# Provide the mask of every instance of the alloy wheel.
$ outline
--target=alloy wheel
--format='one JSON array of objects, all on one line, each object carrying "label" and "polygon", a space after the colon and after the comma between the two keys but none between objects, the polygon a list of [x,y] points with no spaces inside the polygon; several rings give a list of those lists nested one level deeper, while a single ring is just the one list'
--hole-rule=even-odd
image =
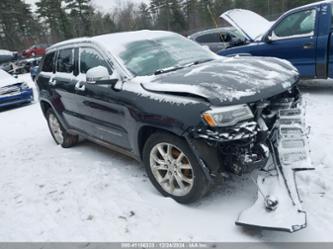
[{"label": "alloy wheel", "polygon": [[53,113],[49,114],[49,122],[51,131],[55,139],[58,144],[62,144],[64,141],[63,133],[61,127],[61,126],[58,120],[55,116],[56,115],[52,114]]},{"label": "alloy wheel", "polygon": [[150,167],[155,178],[161,187],[168,193],[175,196],[184,196],[188,194],[191,190],[193,186],[194,178],[193,169],[189,160],[187,157],[180,149],[173,145],[168,143],[159,143],[152,148],[150,155]]}]

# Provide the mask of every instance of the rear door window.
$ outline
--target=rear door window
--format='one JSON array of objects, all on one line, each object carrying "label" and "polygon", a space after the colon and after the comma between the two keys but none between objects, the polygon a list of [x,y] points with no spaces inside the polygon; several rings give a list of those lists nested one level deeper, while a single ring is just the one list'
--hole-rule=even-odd
[{"label": "rear door window", "polygon": [[72,73],[74,69],[74,50],[72,49],[62,49],[64,50],[60,50],[58,55],[57,62],[57,72],[70,73]]},{"label": "rear door window", "polygon": [[102,66],[107,68],[110,74],[112,74],[112,70],[110,70],[110,68],[108,64],[105,60],[95,49],[91,48],[81,48],[80,51],[80,72],[84,74],[90,69],[98,66]]},{"label": "rear door window", "polygon": [[55,52],[54,52],[47,54],[45,57],[43,64],[42,71],[45,72],[53,72],[54,66],[54,60]]}]

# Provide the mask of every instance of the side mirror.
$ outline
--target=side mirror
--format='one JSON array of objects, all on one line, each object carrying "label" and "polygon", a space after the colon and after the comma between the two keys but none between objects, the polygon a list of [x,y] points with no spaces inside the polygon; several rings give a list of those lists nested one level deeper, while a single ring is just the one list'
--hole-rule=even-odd
[{"label": "side mirror", "polygon": [[86,74],[86,82],[89,84],[109,85],[113,85],[117,83],[119,79],[119,77],[117,73],[115,72],[110,76],[107,68],[103,66],[98,66],[88,70]]},{"label": "side mirror", "polygon": [[86,82],[90,84],[94,84],[98,81],[104,80],[108,80],[110,78],[109,74],[108,69],[102,66],[98,66],[93,68],[92,68],[87,71],[86,76]]}]

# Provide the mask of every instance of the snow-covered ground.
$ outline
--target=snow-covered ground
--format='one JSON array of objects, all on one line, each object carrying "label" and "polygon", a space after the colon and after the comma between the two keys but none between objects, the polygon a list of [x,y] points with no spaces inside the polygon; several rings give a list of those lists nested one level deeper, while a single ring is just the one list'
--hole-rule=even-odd
[{"label": "snow-covered ground", "polygon": [[[256,188],[248,176],[234,177],[215,189],[210,195],[199,202],[188,206],[181,205],[170,199],[161,197],[150,183],[141,165],[136,162],[121,155],[89,142],[83,142],[72,149],[62,149],[53,142],[44,119],[37,103],[5,111],[0,113],[0,241],[212,241],[280,241],[332,241],[333,225],[333,194],[332,190],[333,178],[333,83],[318,82],[306,87],[304,91],[307,102],[307,117],[311,126],[310,141],[313,161],[317,168],[314,172],[302,173],[298,179],[305,208],[308,212],[308,225],[306,229],[293,234],[280,232],[245,229],[234,225],[239,212],[251,205],[256,196]],[[29,76],[24,74],[23,78],[30,81]]]}]

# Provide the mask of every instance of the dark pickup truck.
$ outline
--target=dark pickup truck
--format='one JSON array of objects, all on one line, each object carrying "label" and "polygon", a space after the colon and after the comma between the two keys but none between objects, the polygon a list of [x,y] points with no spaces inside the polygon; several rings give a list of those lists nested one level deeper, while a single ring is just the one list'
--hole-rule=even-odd
[{"label": "dark pickup truck", "polygon": [[333,1],[321,1],[291,10],[284,14],[276,22],[271,22],[253,12],[246,10],[236,9],[228,11],[220,16],[238,29],[248,40],[244,45],[222,50],[218,54],[223,56],[246,55],[263,56],[276,57],[288,60],[298,69],[302,78],[317,78],[322,79],[333,78],[333,49],[332,30],[333,26],[332,17],[332,5]]}]

